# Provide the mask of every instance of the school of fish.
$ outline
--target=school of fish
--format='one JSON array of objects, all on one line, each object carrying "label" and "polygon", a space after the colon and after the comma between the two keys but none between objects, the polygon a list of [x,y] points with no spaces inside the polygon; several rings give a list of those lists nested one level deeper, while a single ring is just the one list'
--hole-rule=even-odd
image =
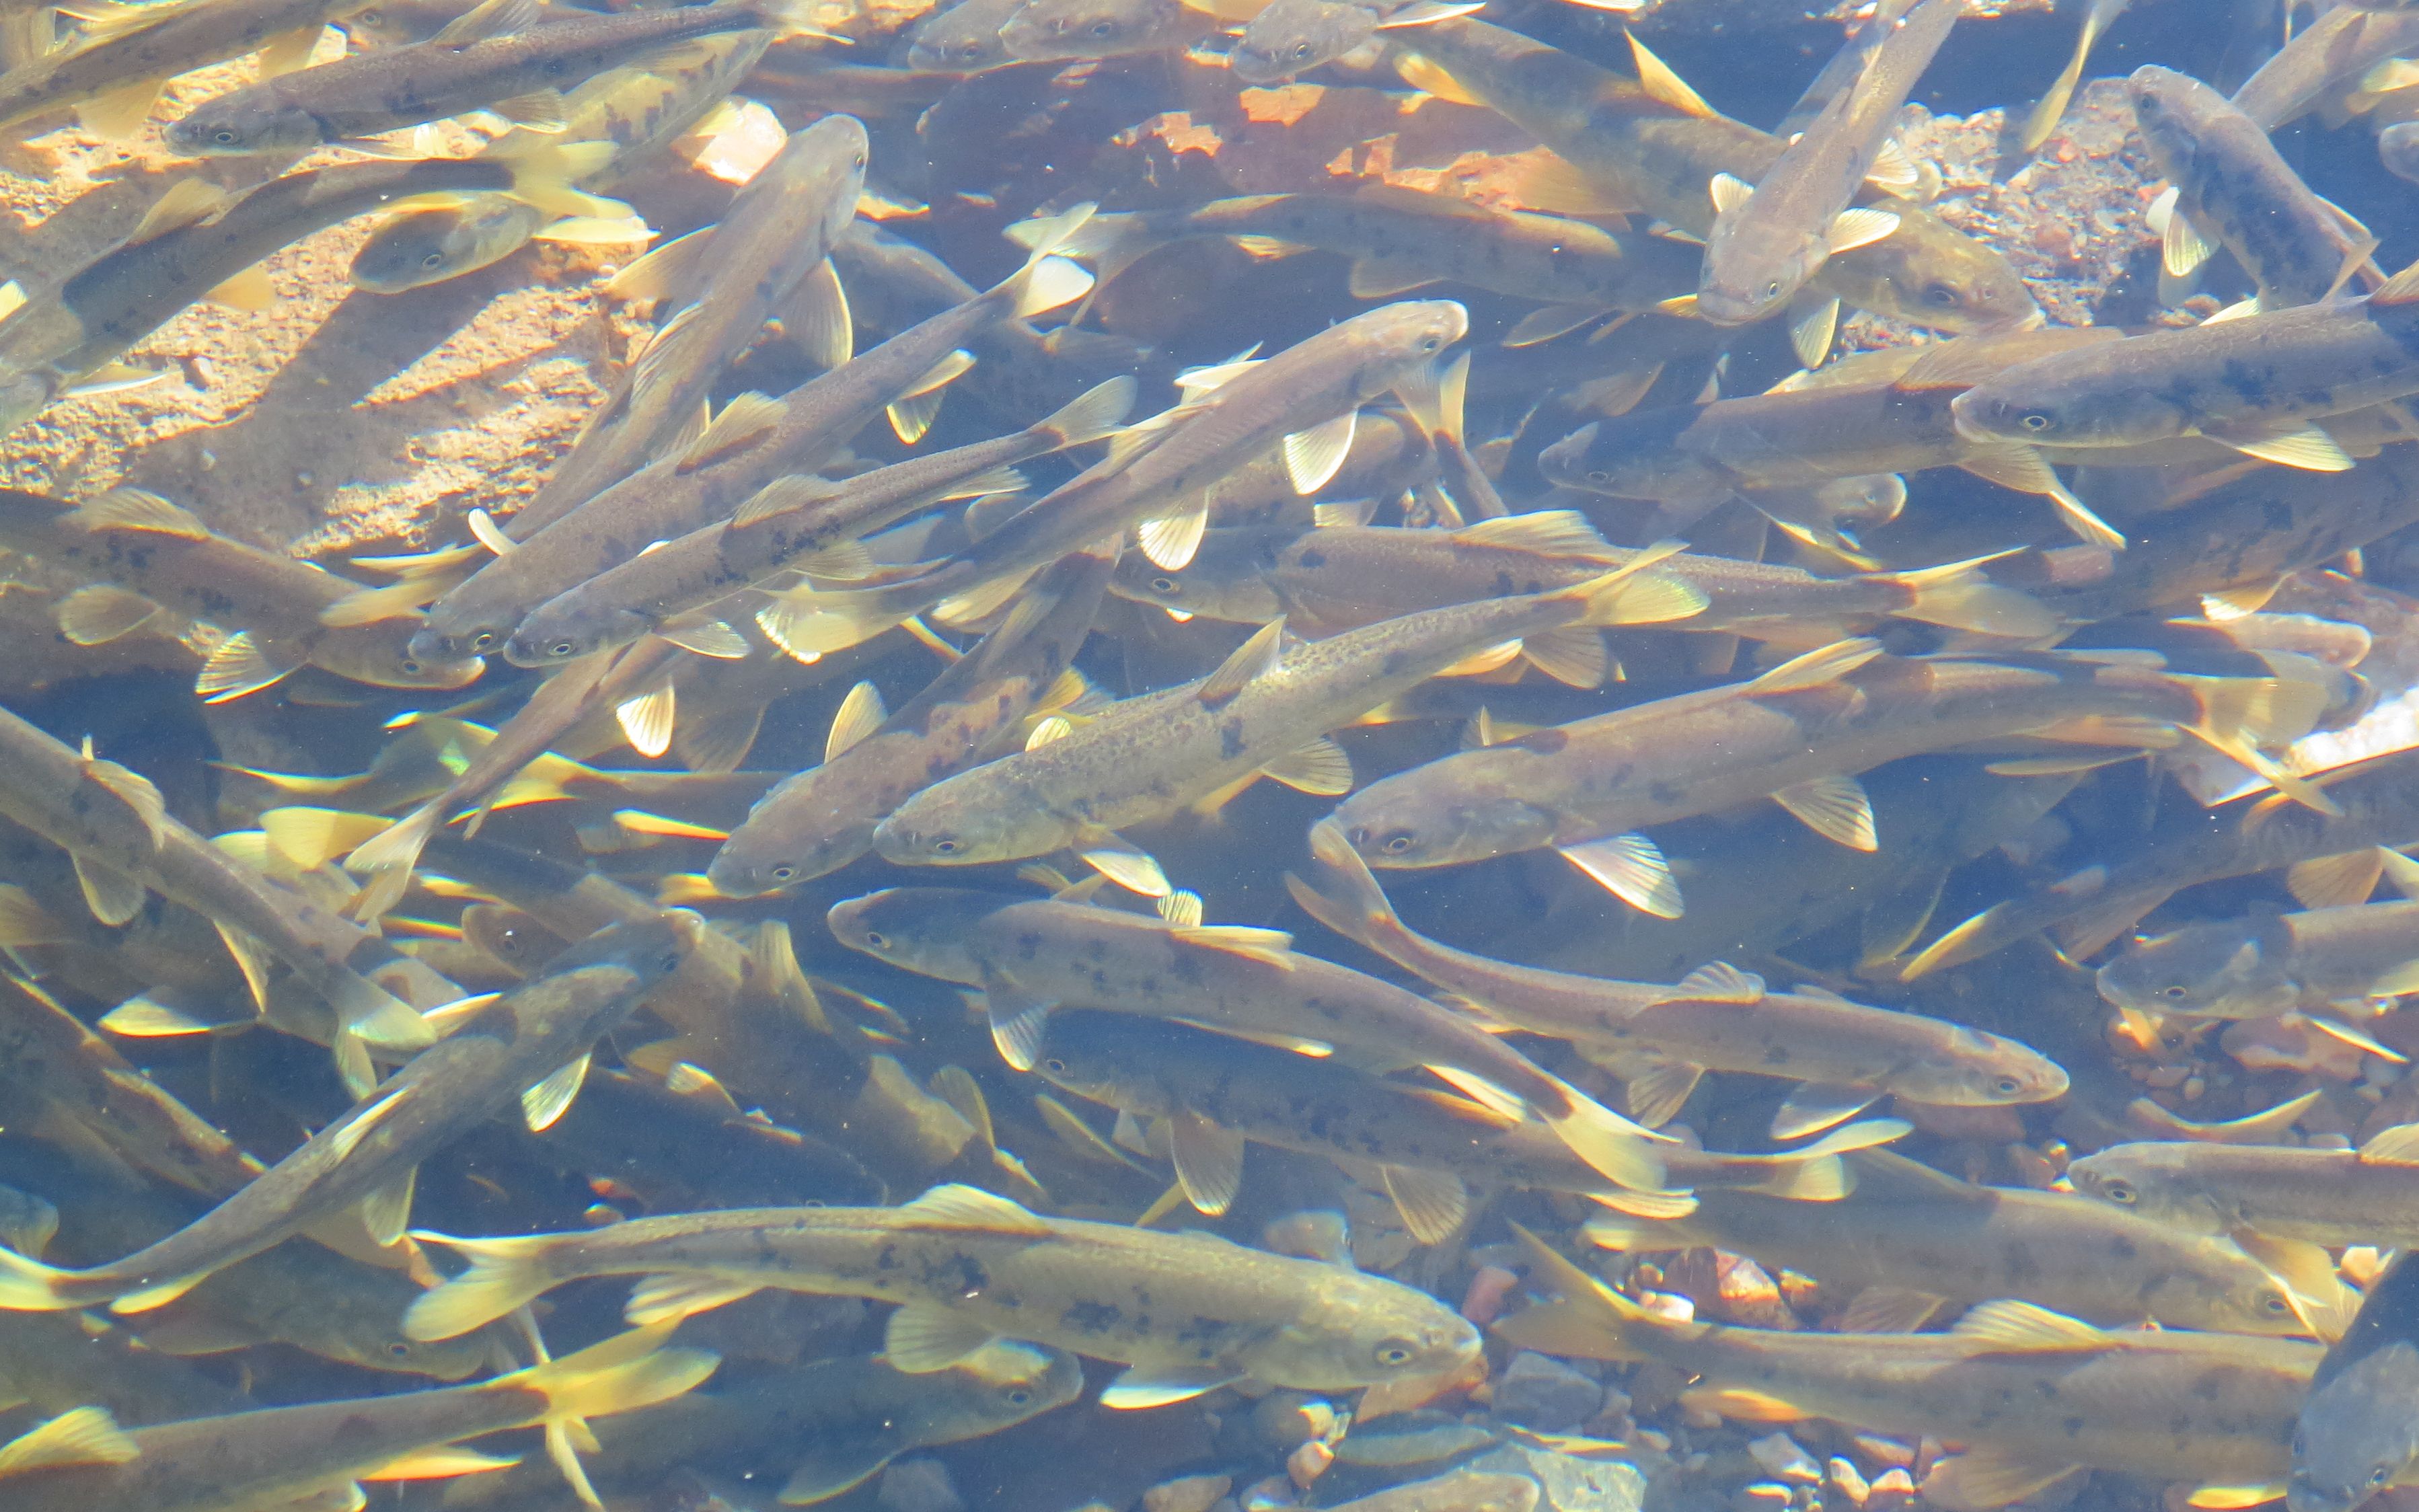
[{"label": "school of fish", "polygon": [[[1833,8],[1718,0],[0,0],[0,1512],[748,1511],[824,1504],[901,1512],[1877,1512],[2419,1506],[2419,8],[2400,0],[1868,0]],[[446,351],[475,320],[489,345],[449,387],[458,428],[360,445],[363,353]],[[223,421],[178,423],[185,401],[267,363],[263,396]],[[265,454],[295,477],[310,535],[254,482]]]}]

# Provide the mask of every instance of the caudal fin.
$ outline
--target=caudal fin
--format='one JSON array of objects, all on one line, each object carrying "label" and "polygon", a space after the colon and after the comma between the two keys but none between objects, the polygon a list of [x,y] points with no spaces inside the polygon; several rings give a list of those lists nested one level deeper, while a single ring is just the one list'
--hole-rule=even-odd
[{"label": "caudal fin", "polygon": [[1560,1354],[1615,1361],[1642,1361],[1657,1357],[1659,1343],[1686,1341],[1706,1332],[1707,1324],[1679,1322],[1660,1318],[1630,1299],[1607,1287],[1516,1224],[1513,1228],[1530,1256],[1532,1285],[1561,1293],[1559,1302],[1530,1307],[1494,1325],[1494,1332],[1514,1344],[1550,1350]]},{"label": "caudal fin", "polygon": [[2047,608],[2023,593],[1990,582],[1978,568],[1984,559],[1883,576],[1909,591],[1910,603],[1894,611],[1896,617],[1995,637],[2030,640],[2056,634],[2060,623]]},{"label": "caudal fin", "polygon": [[420,854],[438,826],[442,810],[439,799],[428,802],[358,846],[344,858],[347,869],[368,874],[350,911],[357,919],[376,920],[397,904],[408,888]]},{"label": "caudal fin", "polygon": [[1562,1109],[1537,1109],[1552,1132],[1580,1159],[1613,1182],[1637,1192],[1660,1195],[1666,1172],[1663,1161],[1652,1149],[1652,1142],[1672,1140],[1607,1108],[1575,1088],[1561,1083],[1567,1101]]},{"label": "caudal fin", "polygon": [[576,1445],[595,1446],[585,1419],[635,1411],[676,1397],[702,1382],[718,1367],[720,1356],[701,1350],[663,1348],[676,1323],[631,1330],[575,1354],[499,1378],[483,1390],[539,1393],[543,1404],[526,1422],[544,1425],[547,1454],[584,1504],[603,1506],[578,1460]]},{"label": "caudal fin", "polygon": [[81,1294],[75,1285],[77,1273],[55,1268],[8,1250],[0,1249],[0,1311],[59,1311],[82,1307],[103,1298]]},{"label": "caudal fin", "polygon": [[551,1235],[466,1240],[429,1232],[414,1232],[413,1239],[453,1250],[471,1260],[468,1269],[414,1300],[404,1315],[403,1331],[408,1337],[425,1342],[459,1336],[504,1316],[537,1297],[555,1283],[543,1262],[556,1242]]},{"label": "caudal fin", "polygon": [[2321,813],[2340,814],[2342,809],[2315,785],[2289,773],[2265,754],[2263,748],[2282,748],[2310,733],[2328,707],[2331,692],[2323,684],[2291,678],[2181,678],[2198,696],[2202,719],[2190,732],[2205,743],[2263,777],[2292,800]]},{"label": "caudal fin", "polygon": [[1309,847],[1315,867],[1307,877],[1288,872],[1285,882],[1297,903],[1322,925],[1346,938],[1375,949],[1374,941],[1386,934],[1403,932],[1404,926],[1364,860],[1358,855],[1333,818],[1317,823],[1309,831]]}]

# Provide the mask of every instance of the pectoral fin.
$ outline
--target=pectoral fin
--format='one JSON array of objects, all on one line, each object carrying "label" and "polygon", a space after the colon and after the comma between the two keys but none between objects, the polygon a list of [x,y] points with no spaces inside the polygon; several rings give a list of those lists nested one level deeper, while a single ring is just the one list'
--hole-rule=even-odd
[{"label": "pectoral fin", "polygon": [[1136,1410],[1167,1405],[1199,1396],[1240,1379],[1232,1373],[1208,1367],[1193,1370],[1172,1368],[1155,1370],[1137,1365],[1119,1374],[1101,1395],[1100,1405],[1115,1410]]},{"label": "pectoral fin", "polygon": [[1245,1144],[1242,1134],[1225,1129],[1190,1109],[1179,1109],[1169,1115],[1172,1157],[1187,1198],[1196,1210],[1212,1217],[1225,1213],[1240,1190]]},{"label": "pectoral fin", "polygon": [[1015,1071],[1031,1071],[1055,1002],[1037,998],[1009,979],[987,969],[983,975],[982,986],[994,1043],[1006,1062]]}]

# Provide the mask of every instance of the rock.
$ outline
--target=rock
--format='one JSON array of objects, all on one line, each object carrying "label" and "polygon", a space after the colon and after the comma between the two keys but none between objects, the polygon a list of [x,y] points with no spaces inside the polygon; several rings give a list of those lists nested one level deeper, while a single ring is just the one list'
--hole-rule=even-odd
[{"label": "rock", "polygon": [[1537,1512],[1640,1512],[1647,1482],[1637,1467],[1625,1461],[1591,1459],[1520,1444],[1505,1444],[1458,1467],[1466,1471],[1527,1474],[1537,1481],[1542,1490]]},{"label": "rock", "polygon": [[966,1504],[955,1488],[947,1468],[938,1460],[925,1457],[896,1460],[883,1472],[877,1492],[877,1503],[887,1512],[965,1512]]},{"label": "rock", "polygon": [[1197,1475],[1167,1481],[1149,1488],[1143,1495],[1144,1512],[1205,1512],[1225,1495],[1232,1486],[1232,1477],[1224,1475]]},{"label": "rock", "polygon": [[1596,1414],[1604,1402],[1601,1384],[1558,1361],[1530,1350],[1516,1354],[1493,1384],[1493,1408],[1499,1418],[1542,1431],[1562,1431],[1575,1427]]}]

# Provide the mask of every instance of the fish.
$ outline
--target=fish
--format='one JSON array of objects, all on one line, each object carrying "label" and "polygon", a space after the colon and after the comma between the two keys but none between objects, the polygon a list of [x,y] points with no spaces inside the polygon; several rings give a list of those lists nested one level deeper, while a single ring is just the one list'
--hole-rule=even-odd
[{"label": "fish", "polygon": [[870,558],[852,548],[866,536],[942,501],[1017,493],[1023,481],[1014,465],[1117,435],[1134,396],[1132,379],[1111,378],[1033,426],[985,441],[915,457],[834,483],[801,473],[776,478],[730,518],[657,546],[534,608],[516,627],[502,653],[515,665],[546,667],[656,633],[674,640],[710,634],[715,609],[733,594],[793,568],[813,576],[819,566],[854,577],[871,569]]},{"label": "fish", "polygon": [[549,1125],[578,1093],[595,1039],[629,1014],[640,998],[677,970],[701,926],[693,915],[676,912],[604,932],[558,956],[545,975],[491,1002],[471,1001],[450,1034],[416,1057],[338,1119],[193,1225],[115,1263],[69,1272],[0,1250],[0,1308],[57,1311],[107,1302],[121,1312],[139,1312],[172,1301],[208,1274],[355,1204],[373,1241],[391,1244],[404,1233],[419,1164],[463,1130],[517,1098],[532,1125]]},{"label": "fish", "polygon": [[103,137],[130,138],[142,127],[168,77],[257,52],[262,75],[275,75],[302,66],[326,25],[365,7],[351,0],[175,0],[167,5],[98,8],[84,42],[14,63],[0,78],[0,127],[9,127],[50,111],[73,107],[82,124]]},{"label": "fish", "polygon": [[1691,1400],[1752,1423],[1821,1417],[1882,1433],[1931,1434],[1967,1446],[1962,1455],[1934,1467],[1925,1483],[1925,1500],[1962,1512],[2005,1506],[2068,1476],[2077,1465],[2223,1489],[2272,1484],[2287,1464],[2294,1411],[2323,1351],[2305,1341],[2182,1332],[2111,1332],[2021,1301],[1998,1300],[1973,1309],[1948,1334],[1782,1332],[1671,1319],[1613,1290],[1523,1230],[1533,1280],[1562,1298],[1499,1321],[1494,1331],[1513,1343],[1592,1358],[1663,1361],[1693,1379]]},{"label": "fish", "polygon": [[[1453,531],[1333,524],[1305,531],[1283,526],[1210,529],[1191,563],[1173,572],[1136,557],[1121,558],[1112,594],[1216,620],[1256,625],[1283,616],[1291,631],[1309,637],[1332,635],[1396,616],[1493,595],[1533,594],[1571,585],[1627,563],[1633,552],[1607,545],[1582,513],[1539,509],[1480,521]],[[1815,625],[1853,634],[1889,617],[1967,627],[2021,625],[2050,630],[2047,617],[2026,609],[2020,595],[1995,587],[1970,563],[1908,572],[1825,577],[1783,564],[1712,557],[1683,551],[1662,558],[1655,572],[1701,591],[1708,602],[1700,613],[1668,627],[1687,632],[1771,634],[1795,640]]]},{"label": "fish", "polygon": [[1183,565],[1210,520],[1203,490],[1259,454],[1281,447],[1294,491],[1328,481],[1350,450],[1361,406],[1392,390],[1428,393],[1445,349],[1468,332],[1468,311],[1451,301],[1406,301],[1363,312],[1253,365],[1236,364],[1195,383],[1196,397],[1131,429],[1124,446],[996,525],[968,549],[901,582],[872,589],[784,595],[757,613],[759,626],[793,655],[828,654],[1011,574],[1025,574],[1112,534],[1137,527],[1145,556],[1163,565]]},{"label": "fish", "polygon": [[2146,1014],[2247,1019],[2345,1004],[2365,1011],[2369,1000],[2419,989],[2419,903],[2402,902],[2344,905],[2190,924],[2153,937],[2138,938],[2097,972],[2102,997],[2116,1007]]},{"label": "fish", "polygon": [[1976,387],[2040,357],[2122,339],[2103,328],[2051,328],[1967,337],[1935,346],[1861,355],[1835,363],[1821,380],[1683,409],[1649,409],[1593,422],[1540,452],[1537,466],[1551,483],[1613,497],[1703,502],[1741,494],[1752,503],[1764,491],[1817,486],[1840,479],[1955,466],[2005,487],[2048,497],[2069,529],[2091,543],[2116,548],[2126,540],[2068,490],[2049,464],[2073,456],[2006,440],[1980,440],[1964,433],[1953,419],[1955,403]]},{"label": "fish", "polygon": [[721,1361],[708,1350],[663,1347],[668,1330],[641,1328],[557,1360],[480,1383],[364,1398],[326,1400],[125,1429],[102,1408],[83,1408],[53,1418],[0,1448],[0,1486],[23,1512],[95,1512],[138,1504],[180,1512],[237,1512],[250,1507],[325,1504],[311,1498],[361,1495],[356,1480],[459,1474],[496,1467],[490,1457],[449,1451],[446,1446],[502,1429],[543,1426],[562,1462],[576,1466],[570,1446],[580,1421],[650,1406],[686,1392],[712,1374]]},{"label": "fish", "polygon": [[[1702,238],[1711,232],[1717,213],[1706,188],[1718,172],[1750,183],[1760,181],[1786,147],[1781,140],[1715,113],[1656,61],[1652,81],[1617,74],[1517,34],[1467,17],[1408,31],[1389,42],[1394,57],[1415,59],[1410,82],[1423,87],[1435,83],[1499,112],[1547,145],[1622,205]],[[2040,319],[2033,296],[1999,255],[1909,201],[1889,206],[1901,220],[1891,235],[1826,262],[1815,283],[1848,304],[1941,331],[1965,332]]]},{"label": "fish", "polygon": [[1790,300],[1833,255],[1884,239],[1898,231],[1903,220],[1893,208],[1849,206],[1867,177],[1884,166],[1883,148],[1897,115],[1964,11],[1964,0],[1921,0],[1887,23],[1883,36],[1869,44],[1860,37],[1848,45],[1871,52],[1858,76],[1752,181],[1725,172],[1710,180],[1717,211],[1706,241],[1694,310],[1716,325],[1745,325],[1766,316]]},{"label": "fish", "polygon": [[979,295],[772,399],[751,393],[724,406],[702,434],[672,455],[660,457],[524,538],[435,601],[412,645],[422,654],[477,655],[501,646],[530,609],[634,554],[634,546],[669,538],[728,517],[774,478],[800,471],[841,445],[869,418],[925,385],[936,387],[963,364],[951,357],[967,336],[997,321],[1054,309],[1083,295],[1090,276],[1052,254],[1056,232],[1050,232],[1019,271]]},{"label": "fish", "polygon": [[337,144],[355,145],[392,131],[485,109],[518,122],[558,128],[566,122],[565,89],[652,52],[719,32],[791,28],[782,0],[729,0],[643,16],[594,16],[541,22],[534,0],[484,0],[426,41],[379,49],[285,73],[206,100],[164,129],[165,140],[179,154],[206,157],[299,151]]},{"label": "fish", "polygon": [[1117,57],[1185,49],[1216,29],[1219,18],[1176,0],[1026,0],[999,27],[997,39],[1011,59],[1019,62],[1057,61]]},{"label": "fish", "polygon": [[1236,79],[1249,85],[1274,85],[1353,52],[1373,39],[1387,17],[1380,8],[1327,0],[1271,0],[1248,22],[1227,55]]},{"label": "fish", "polygon": [[2288,1512],[2348,1512],[2395,1485],[2409,1481],[2419,1458],[2419,1436],[2413,1433],[2414,1406],[2419,1406],[2419,1343],[2413,1343],[2412,1300],[2419,1274],[2405,1259],[2397,1259],[2372,1287],[2352,1326],[2318,1365],[2297,1417],[2285,1495]]},{"label": "fish", "polygon": [[2264,130],[2273,131],[2299,117],[2330,92],[2363,76],[2380,61],[2402,55],[2419,42],[2419,12],[2380,10],[2358,6],[2339,6],[2311,19],[2238,88],[2231,102]]},{"label": "fish", "polygon": [[2068,61],[2028,116],[2018,142],[2023,152],[2036,152],[2056,130],[2079,82],[2093,47],[2101,36],[2129,7],[2132,0],[2088,0],[2075,47]]},{"label": "fish", "polygon": [[2332,1246],[2371,1243],[2405,1245],[2419,1228],[2411,1196],[2419,1191],[2419,1130],[2401,1124],[2381,1130],[2357,1149],[2184,1140],[2144,1141],[2111,1146],[2071,1163],[2068,1172],[2076,1191],[2181,1231],[2214,1234],[2247,1233]]},{"label": "fish", "polygon": [[1682,620],[1703,607],[1703,594],[1650,573],[1660,553],[1649,550],[1627,564],[1568,589],[1433,609],[1305,643],[1287,645],[1281,619],[1262,628],[1205,678],[1112,704],[1055,737],[937,783],[907,799],[875,828],[874,849],[894,864],[955,866],[1040,856],[1071,845],[1087,856],[1130,854],[1119,829],[1166,817],[1259,773],[1319,795],[1348,792],[1353,779],[1348,760],[1328,733],[1474,653],[1518,639],[1527,657],[1573,686],[1593,686],[1606,676],[1606,654],[1595,626]]},{"label": "fish", "polygon": [[1610,1212],[1592,1216],[1585,1231],[1600,1246],[1627,1252],[1671,1250],[1709,1242],[1848,1288],[1851,1313],[1919,1319],[1943,1304],[2015,1298],[2117,1327],[2153,1319],[2165,1327],[2275,1336],[2309,1334],[2306,1313],[2338,1304],[2342,1288],[2330,1271],[2310,1279],[2309,1301],[2227,1238],[2176,1232],[2118,1208],[2071,1194],[1968,1184],[1889,1151],[1867,1149],[1848,1155],[1853,1189],[1833,1203],[1795,1203],[1746,1192],[1701,1190],[1695,1211],[1669,1220]]},{"label": "fish", "polygon": [[[939,1371],[909,1375],[877,1355],[841,1354],[780,1370],[740,1387],[691,1394],[609,1420],[596,1428],[601,1447],[581,1457],[586,1474],[609,1493],[672,1460],[727,1465],[743,1458],[789,1476],[776,1495],[783,1505],[816,1504],[861,1485],[900,1456],[988,1436],[1070,1404],[1082,1392],[1083,1373],[1073,1355],[1000,1342]],[[551,1489],[551,1467],[524,1465],[450,1487],[448,1504],[455,1506],[522,1505]]]},{"label": "fish", "polygon": [[1019,60],[1009,51],[1000,35],[1002,25],[1023,6],[1025,0],[963,0],[957,4],[937,8],[917,22],[910,33],[905,60],[911,69],[971,74],[1007,67]]},{"label": "fish", "polygon": [[2064,1069],[2022,1043],[1933,1017],[1858,1005],[1819,989],[1771,993],[1760,977],[1717,962],[1672,987],[1619,981],[1519,965],[1453,949],[1405,925],[1334,820],[1312,826],[1310,876],[1288,872],[1287,885],[1296,903],[1323,925],[1516,1029],[1567,1039],[1590,1060],[1624,1077],[1628,1115],[1652,1127],[1674,1118],[1706,1070],[1795,1079],[1796,1084],[1773,1119],[1773,1138],[1795,1139],[1836,1126],[1887,1094],[1913,1103],[1952,1106],[2018,1106],[2053,1101],[2069,1089]]},{"label": "fish", "polygon": [[406,1332],[436,1337],[471,1329],[572,1278],[615,1273],[655,1277],[633,1293],[632,1311],[655,1319],[687,1315],[765,1288],[871,1298],[899,1304],[886,1325],[885,1352],[893,1367],[916,1375],[948,1367],[1005,1337],[1127,1365],[1100,1397],[1111,1409],[1168,1405],[1241,1380],[1311,1391],[1348,1389],[1463,1367],[1478,1354],[1476,1329],[1422,1291],[1344,1268],[1253,1250],[1204,1233],[1171,1234],[1119,1225],[1040,1216],[1007,1199],[965,1185],[942,1185],[901,1207],[746,1210],[636,1219],[598,1232],[479,1240],[429,1239],[470,1258],[470,1268],[412,1304]]},{"label": "fish", "polygon": [[1384,299],[1441,282],[1462,283],[1545,304],[1539,315],[1565,329],[1600,315],[1654,309],[1690,287],[1695,250],[1666,239],[1605,229],[1575,217],[1490,208],[1470,201],[1382,185],[1366,185],[1349,193],[1299,193],[1240,196],[1170,210],[1096,214],[1078,229],[1066,254],[1093,263],[1102,285],[1152,251],[1188,238],[1223,237],[1265,253],[1308,248],[1350,257],[1350,288],[1357,297]]},{"label": "fish", "polygon": [[1875,641],[1850,640],[1795,657],[1753,679],[1631,707],[1454,755],[1380,779],[1345,800],[1333,816],[1357,852],[1378,869],[1456,865],[1549,846],[1630,905],[1667,918],[1682,912],[1680,890],[1659,851],[1633,826],[1771,796],[1818,833],[1852,848],[1875,849],[1881,842],[1855,773],[1898,757],[2025,731],[2115,733],[2099,721],[2115,718],[2137,739],[2160,731],[2190,731],[2268,764],[2248,747],[2295,738],[2314,722],[2322,696],[2314,686],[2266,679],[2195,681],[2119,662],[2033,656],[1982,659],[1887,659]]},{"label": "fish", "polygon": [[215,532],[193,513],[154,493],[122,486],[69,510],[37,494],[0,491],[0,545],[80,576],[85,585],[63,599],[58,610],[62,633],[80,644],[106,644],[171,614],[208,620],[225,632],[196,675],[195,692],[214,703],[261,691],[307,666],[377,687],[451,690],[481,676],[485,664],[476,657],[424,662],[407,651],[411,622],[399,618],[341,628],[321,624],[318,611],[361,587],[331,572]]},{"label": "fish", "polygon": [[1537,1116],[1587,1164],[1632,1191],[1654,1190],[1663,1172],[1654,1145],[1670,1141],[1617,1116],[1461,1016],[1401,988],[1289,949],[1289,936],[1267,930],[1175,925],[1159,918],[1103,907],[955,889],[892,888],[833,905],[826,921],[840,943],[911,971],[981,989],[995,1044],[1012,1069],[1029,1069],[1052,1011],[1063,1007],[1102,1007],[1145,1016],[1186,1019],[1246,1038],[1269,1038],[1379,1072],[1422,1066],[1462,1092],[1506,1114]]},{"label": "fish", "polygon": [[634,361],[613,395],[590,416],[568,455],[504,530],[508,540],[528,540],[697,431],[697,412],[722,372],[777,315],[823,368],[836,368],[850,355],[854,336],[846,302],[827,253],[853,217],[863,190],[870,147],[863,125],[849,116],[828,116],[795,133],[740,192],[720,222],[657,247],[615,275],[611,290],[624,298],[651,300],[670,313]]},{"label": "fish", "polygon": [[[1541,1124],[1504,1117],[1466,1099],[1397,1086],[1350,1066],[1172,1023],[1080,1010],[1055,1016],[1036,1051],[1035,1071],[1055,1087],[1137,1118],[1167,1120],[1178,1176],[1192,1205],[1213,1215],[1228,1210],[1240,1191],[1245,1141],[1325,1156],[1386,1192],[1411,1235],[1424,1243],[1442,1243],[1462,1228],[1472,1211],[1468,1185],[1506,1184],[1588,1195],[1617,1208],[1632,1195],[1590,1167]],[[1871,1120],[1827,1144],[1759,1155],[1728,1155],[1672,1147],[1664,1156],[1668,1178],[1688,1186],[1740,1187],[1792,1200],[1832,1200],[1851,1184],[1839,1150],[1885,1142],[1906,1127],[1896,1120]]]},{"label": "fish", "polygon": [[[672,57],[658,56],[642,67],[614,70],[578,87],[565,100],[562,135],[573,141],[605,141],[613,145],[612,156],[576,180],[575,187],[603,191],[640,168],[717,111],[737,81],[755,66],[772,39],[767,31],[719,34],[696,39]],[[529,203],[494,193],[472,193],[456,202],[403,210],[381,222],[355,254],[347,276],[356,287],[393,295],[457,276],[501,260],[549,226],[557,234],[590,224],[581,218],[558,218]]]},{"label": "fish", "polygon": [[370,1045],[405,1052],[427,1046],[435,1036],[415,1007],[369,976],[399,959],[391,946],[237,860],[170,815],[156,786],[117,763],[64,745],[12,713],[0,709],[0,813],[69,851],[88,907],[103,924],[123,924],[154,892],[208,917],[260,996],[273,956],[324,997],[336,1015],[338,1065],[356,1081],[366,1080]]},{"label": "fish", "polygon": [[2272,145],[2267,131],[2205,84],[2170,69],[2145,64],[2127,80],[2137,127],[2176,193],[2163,227],[2163,262],[2170,277],[2187,278],[2222,244],[2255,281],[2259,309],[2276,309],[2328,299],[2366,263],[2379,239],[2308,188]]},{"label": "fish", "polygon": [[0,1320],[0,1402],[23,1403],[45,1413],[62,1413],[80,1407],[100,1406],[121,1422],[146,1424],[238,1411],[249,1403],[243,1393],[217,1382],[193,1367],[145,1348],[124,1330],[105,1325],[89,1332],[82,1319],[14,1313]]},{"label": "fish", "polygon": [[[260,310],[274,302],[275,291],[257,264],[281,249],[327,226],[414,199],[482,191],[505,193],[558,213],[621,215],[629,208],[570,188],[570,180],[610,153],[605,143],[511,147],[478,157],[407,162],[353,162],[285,175],[234,195],[201,178],[180,179],[154,202],[132,236],[13,304],[0,319],[0,432],[15,427],[81,384],[145,378],[140,370],[116,371],[116,360],[185,307],[207,297]],[[231,0],[179,0],[184,8],[227,5]]]},{"label": "fish", "polygon": [[1069,679],[1074,655],[1089,632],[1117,558],[1086,552],[1070,555],[1029,584],[1000,625],[894,713],[886,716],[871,684],[858,684],[835,716],[823,763],[777,782],[719,845],[705,872],[718,894],[735,899],[776,893],[836,871],[872,850],[877,824],[921,788],[1004,751],[1028,716],[1044,707]]},{"label": "fish", "polygon": [[2419,393],[2419,332],[2407,307],[2419,297],[2419,270],[2406,270],[2364,297],[2257,312],[2236,318],[2088,346],[2019,363],[1967,390],[1950,404],[1958,430],[1972,440],[2103,448],[2201,435],[2262,461],[2321,471],[2349,471],[2352,461],[2338,443],[2309,422]]}]

